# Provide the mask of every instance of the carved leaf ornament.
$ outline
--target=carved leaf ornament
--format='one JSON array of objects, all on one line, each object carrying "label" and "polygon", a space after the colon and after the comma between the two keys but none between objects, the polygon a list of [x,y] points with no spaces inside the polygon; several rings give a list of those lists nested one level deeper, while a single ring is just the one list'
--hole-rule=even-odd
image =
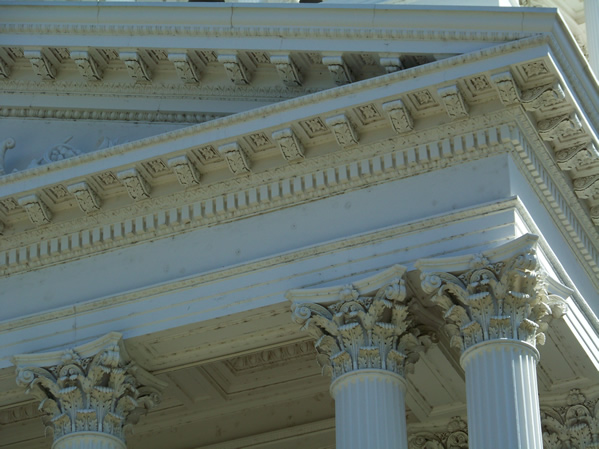
[{"label": "carved leaf ornament", "polygon": [[48,416],[45,420],[46,426],[54,431],[54,440],[73,432],[90,431],[103,432],[124,440],[124,432],[127,425],[136,421],[140,412],[150,408],[159,402],[159,392],[155,387],[141,386],[134,375],[138,369],[133,363],[123,364],[117,343],[106,348],[93,357],[81,358],[73,349],[64,353],[61,363],[49,368],[26,366],[17,368],[17,384],[27,387],[27,391],[40,400],[39,409]]},{"label": "carved leaf ornament", "polygon": [[419,358],[418,352],[430,345],[431,341],[429,335],[422,335],[409,318],[408,306],[404,281],[397,277],[387,285],[381,288],[372,296],[363,296],[351,285],[343,287],[339,292],[337,301],[329,305],[311,303],[293,304],[293,320],[303,325],[302,330],[306,331],[316,338],[315,347],[318,353],[317,359],[324,373],[331,375],[334,379],[346,373],[360,369],[381,369],[390,371],[403,376]]},{"label": "carved leaf ornament", "polygon": [[531,246],[506,261],[491,263],[483,256],[473,257],[471,263],[472,269],[461,274],[457,275],[446,272],[423,272],[421,276],[423,290],[428,293],[434,293],[432,300],[445,311],[446,329],[451,339],[452,346],[464,350],[480,342],[496,339],[510,339],[519,340],[533,345],[544,345],[548,319],[561,317],[565,312],[565,304],[561,298],[546,293],[544,275],[540,270],[536,250]]}]

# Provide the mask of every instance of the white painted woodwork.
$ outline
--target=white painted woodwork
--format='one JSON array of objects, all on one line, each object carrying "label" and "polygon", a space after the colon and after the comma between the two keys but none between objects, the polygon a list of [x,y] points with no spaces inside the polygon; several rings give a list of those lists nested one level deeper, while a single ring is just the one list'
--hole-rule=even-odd
[{"label": "white painted woodwork", "polygon": [[596,77],[599,76],[599,2],[592,0],[584,0],[584,12],[586,24],[587,51],[589,56],[589,60],[590,66],[595,74]]},{"label": "white painted woodwork", "polygon": [[509,339],[487,341],[474,346],[465,351],[460,361],[466,373],[469,449],[539,449],[543,448],[536,366],[539,359],[539,352],[529,344]]},{"label": "white painted woodwork", "polygon": [[407,449],[407,437],[405,409],[405,398],[406,384],[404,379],[399,375],[388,371],[362,369],[345,374],[333,381],[330,390],[335,402],[336,449]]}]

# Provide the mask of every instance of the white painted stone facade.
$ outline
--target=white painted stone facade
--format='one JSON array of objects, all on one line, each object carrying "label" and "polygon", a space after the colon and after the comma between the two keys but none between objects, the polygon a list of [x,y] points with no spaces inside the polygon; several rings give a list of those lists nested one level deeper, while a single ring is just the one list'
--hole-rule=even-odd
[{"label": "white painted stone facade", "polygon": [[293,447],[300,449],[590,448],[597,439],[599,344],[599,156],[596,132],[599,121],[599,89],[579,44],[593,57],[593,45],[582,42],[581,1],[557,10],[442,6],[427,4],[260,4],[25,2],[0,2],[0,153],[2,157],[0,186],[0,448],[219,449]]}]

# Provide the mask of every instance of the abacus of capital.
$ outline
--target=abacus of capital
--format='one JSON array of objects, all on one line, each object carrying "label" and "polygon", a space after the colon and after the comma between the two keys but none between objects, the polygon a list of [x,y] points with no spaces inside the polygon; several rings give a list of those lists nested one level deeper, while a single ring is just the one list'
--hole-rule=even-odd
[{"label": "abacus of capital", "polygon": [[[420,272],[422,290],[442,312],[445,325],[443,330],[450,338],[451,345],[461,352],[460,362],[465,371],[466,378],[469,448],[474,449],[539,449],[543,448],[536,371],[539,355],[536,345],[543,344],[549,319],[562,317],[566,303],[560,298],[547,293],[536,250],[537,236],[526,235],[502,246],[476,255],[420,260],[414,265]],[[395,266],[378,275],[347,286],[289,291],[287,297],[292,301],[293,319],[315,338],[318,362],[332,378],[330,391],[336,403],[336,432],[338,449],[364,449],[407,448],[405,409],[406,373],[418,359],[419,353],[432,343],[434,335],[415,319],[412,309],[416,300],[407,293],[404,280],[405,267]]]}]

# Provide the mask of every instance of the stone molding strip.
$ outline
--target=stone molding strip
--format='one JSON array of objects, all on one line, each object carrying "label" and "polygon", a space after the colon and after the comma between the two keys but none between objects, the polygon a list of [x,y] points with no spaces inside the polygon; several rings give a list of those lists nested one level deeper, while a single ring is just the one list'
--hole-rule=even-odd
[{"label": "stone molding strip", "polygon": [[[513,148],[513,131],[508,125],[503,125],[397,151],[342,164],[334,167],[259,185],[235,192],[221,194],[214,197],[113,223],[70,233],[65,231],[63,236],[41,241],[35,237],[30,245],[0,251],[0,275],[5,275],[91,255],[97,252],[127,245],[130,241],[138,243],[148,239],[205,226],[286,206],[329,196],[344,191],[355,189],[401,177],[410,176],[454,163],[478,159],[490,154],[509,151]],[[391,139],[383,145],[388,151],[397,147]],[[485,150],[475,151],[476,143]],[[363,146],[360,152],[368,152]]]}]

